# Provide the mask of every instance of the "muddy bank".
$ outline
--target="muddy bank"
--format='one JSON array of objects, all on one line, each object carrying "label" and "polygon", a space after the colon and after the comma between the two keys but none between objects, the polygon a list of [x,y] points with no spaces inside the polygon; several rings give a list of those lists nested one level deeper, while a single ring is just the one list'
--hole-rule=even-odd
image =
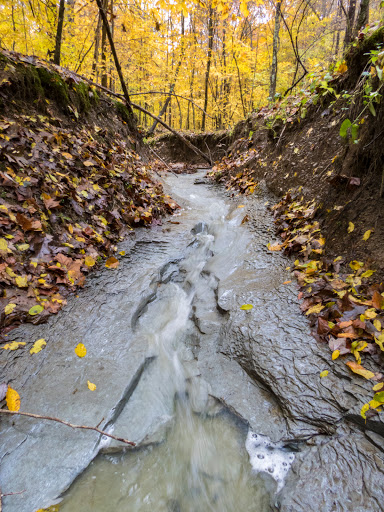
[{"label": "muddy bank", "polygon": [[[45,337],[48,343],[41,353],[31,356],[27,350],[1,353],[4,377],[20,392],[23,410],[55,415],[83,424],[98,424],[138,443],[138,449],[150,446],[155,461],[157,446],[164,450],[178,409],[175,393],[180,397],[180,383],[186,383],[194,412],[220,419],[224,408],[241,421],[240,441],[246,443],[242,430],[269,437],[270,451],[276,458],[281,451],[295,456],[282,489],[268,475],[269,465],[255,467],[254,473],[266,475],[270,497],[267,503],[261,499],[261,510],[302,511],[306,510],[339,511],[381,510],[384,455],[381,448],[383,429],[379,420],[361,424],[359,412],[370,384],[346,371],[344,362],[336,361],[331,365],[326,348],[310,337],[308,320],[300,314],[294,283],[284,284],[290,277],[290,260],[279,253],[269,253],[265,247],[273,232],[273,223],[264,203],[274,199],[260,191],[251,199],[242,199],[242,205],[223,196],[223,192],[203,184],[194,185],[195,175],[167,177],[167,189],[184,209],[169,224],[149,231],[137,230],[135,238],[118,246],[127,252],[118,271],[112,274],[106,270],[90,279],[78,298],[71,298],[60,316],[43,326],[25,326],[14,331],[16,340],[26,340],[28,350],[35,339]],[[3,418],[2,425],[1,481],[3,493],[26,489],[23,495],[4,497],[4,512],[30,512],[52,503],[82,472],[100,450],[120,453],[120,447],[100,439],[96,434],[74,432],[62,426],[20,418]],[[260,442],[254,437],[247,444],[250,460],[261,460]],[[220,474],[202,465],[202,472],[216,491]],[[80,360],[73,351],[79,340],[87,346],[87,356]],[[130,503],[129,487],[120,484],[118,491],[122,502]],[[175,354],[184,372],[168,371]],[[168,496],[163,510],[182,502],[173,496]],[[95,393],[87,389],[87,380],[98,384]],[[31,357],[36,361],[36,371],[30,376]],[[241,304],[253,304],[251,311],[240,310]],[[329,375],[322,379],[319,372],[329,369]]]},{"label": "muddy bank", "polygon": [[[203,168],[207,166],[207,162],[205,161],[184,144],[179,138],[169,133],[165,133],[154,138],[148,141],[150,145],[167,163],[180,162],[185,162],[189,164],[198,165]],[[195,145],[199,149],[211,157],[212,162],[218,161],[225,155],[231,140],[229,133],[225,131],[218,132],[198,133],[183,133],[184,137]]]}]

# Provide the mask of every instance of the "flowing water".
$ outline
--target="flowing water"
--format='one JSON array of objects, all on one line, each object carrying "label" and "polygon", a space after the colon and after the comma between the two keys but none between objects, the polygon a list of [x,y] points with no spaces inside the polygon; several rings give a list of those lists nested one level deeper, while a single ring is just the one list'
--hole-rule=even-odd
[{"label": "flowing water", "polygon": [[[28,433],[26,425],[20,423],[19,457],[2,466],[4,478],[11,482],[18,478],[27,498],[41,506],[51,502],[58,489],[69,489],[58,498],[60,512],[148,511],[169,512],[201,512],[268,511],[276,492],[280,491],[294,456],[278,443],[273,443],[265,434],[280,438],[283,431],[274,426],[271,402],[236,363],[220,353],[220,342],[230,315],[218,305],[218,284],[243,263],[251,238],[244,219],[244,210],[212,187],[193,184],[197,175],[166,178],[170,193],[183,207],[162,229],[146,232],[133,243],[122,242],[128,256],[117,273],[105,273],[91,281],[79,301],[46,330],[51,334],[57,332],[60,339],[46,349],[44,364],[34,377],[30,400],[36,404],[39,395],[32,391],[52,386],[52,405],[44,399],[44,408],[54,415],[78,419],[78,423],[96,424],[108,406],[113,408],[100,427],[137,443],[135,449],[127,448],[108,438],[96,439],[94,434],[84,433],[83,437],[59,426],[40,425]],[[89,354],[81,361],[71,354],[79,338],[86,344]],[[29,511],[28,502],[8,499],[10,512]],[[97,384],[97,391],[91,394],[81,382],[89,378]],[[58,447],[56,467],[49,446]],[[40,469],[31,473],[28,468],[29,460]],[[39,325],[39,336],[45,335]]]},{"label": "flowing water", "polygon": [[[232,512],[237,511],[269,511],[271,485],[254,468],[270,473],[280,488],[293,456],[276,448],[265,438],[249,432],[247,424],[225,408],[209,391],[209,386],[199,375],[194,352],[196,342],[196,328],[193,318],[197,308],[206,308],[204,315],[205,332],[220,329],[221,314],[214,302],[207,301],[207,297],[217,284],[217,278],[212,269],[219,267],[222,273],[226,264],[234,265],[233,255],[241,246],[241,211],[220,202],[205,205],[206,217],[191,229],[195,237],[181,261],[168,262],[151,285],[157,289],[144,299],[131,320],[135,334],[147,347],[148,355],[152,360],[150,369],[143,380],[137,399],[133,396],[130,403],[135,407],[157,408],[163,437],[138,448],[99,455],[69,490],[60,507],[60,512],[87,511],[121,511],[198,512],[205,511]],[[190,199],[203,202],[208,199],[194,195]],[[169,406],[169,400],[173,400],[172,415]],[[104,439],[105,448],[107,452],[109,443]]]}]

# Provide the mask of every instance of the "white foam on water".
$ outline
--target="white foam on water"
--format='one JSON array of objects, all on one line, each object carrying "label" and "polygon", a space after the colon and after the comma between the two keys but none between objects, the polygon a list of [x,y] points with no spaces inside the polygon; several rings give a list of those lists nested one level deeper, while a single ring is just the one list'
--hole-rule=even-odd
[{"label": "white foam on water", "polygon": [[254,472],[264,472],[271,476],[276,481],[277,485],[276,493],[278,492],[283,488],[286,477],[295,457],[293,453],[283,450],[280,443],[274,443],[266,436],[254,433],[253,431],[249,430],[245,445],[250,458],[250,462]]}]

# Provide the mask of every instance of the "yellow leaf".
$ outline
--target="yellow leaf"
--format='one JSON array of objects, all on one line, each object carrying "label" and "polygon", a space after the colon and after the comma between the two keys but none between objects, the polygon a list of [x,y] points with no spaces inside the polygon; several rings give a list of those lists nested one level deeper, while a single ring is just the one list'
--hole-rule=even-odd
[{"label": "yellow leaf", "polygon": [[372,274],[376,271],[368,270],[363,273],[361,275],[362,278],[367,278],[371,276],[372,276]]},{"label": "yellow leaf", "polygon": [[10,351],[16,350],[22,346],[27,344],[25,343],[27,342],[19,342],[13,341],[10,343],[8,343],[2,347],[1,348],[5,350],[12,350]]},{"label": "yellow leaf", "polygon": [[15,280],[17,286],[21,288],[29,286],[28,285],[27,277],[17,276]]},{"label": "yellow leaf", "polygon": [[355,362],[347,362],[346,365],[355,373],[362,376],[368,380],[372,378],[375,374],[374,373],[370,371],[365,369],[364,367],[359,364]]},{"label": "yellow leaf", "polygon": [[124,256],[125,256],[126,252],[125,251],[121,251],[120,250],[119,255]]},{"label": "yellow leaf", "polygon": [[116,258],[112,256],[113,257],[108,258],[105,264],[106,267],[110,269],[114,269],[118,267],[119,266],[119,262]]},{"label": "yellow leaf", "polygon": [[363,240],[366,241],[370,238],[372,231],[373,230],[368,230],[364,233],[363,238]]},{"label": "yellow leaf", "polygon": [[10,411],[19,411],[20,407],[20,397],[17,391],[12,388],[8,386],[8,388],[6,394],[6,402],[7,406]]},{"label": "yellow leaf", "polygon": [[4,238],[0,238],[0,250],[3,251],[7,251],[8,247],[8,243],[7,242]]},{"label": "yellow leaf", "polygon": [[16,307],[16,304],[12,303],[10,303],[6,305],[4,311],[5,315],[11,314]]},{"label": "yellow leaf", "polygon": [[241,310],[247,311],[253,309],[253,305],[249,304],[245,304],[241,306],[240,309]]},{"label": "yellow leaf", "polygon": [[355,228],[354,223],[350,222],[349,221],[348,230],[347,229],[348,233],[349,233],[353,232]]},{"label": "yellow leaf", "polygon": [[350,266],[352,270],[357,270],[365,265],[363,264],[365,263],[354,260],[350,262],[349,265]]},{"label": "yellow leaf", "polygon": [[320,373],[320,378],[326,377],[329,373],[329,371],[327,370],[325,370]]},{"label": "yellow leaf", "polygon": [[381,331],[382,328],[381,323],[378,319],[375,319],[373,323],[374,326],[377,331]]},{"label": "yellow leaf", "polygon": [[383,388],[384,384],[383,382],[381,382],[379,383],[374,386],[373,386],[372,390],[375,391],[379,391]]},{"label": "yellow leaf", "polygon": [[369,403],[365,403],[361,409],[361,413],[360,413],[363,418],[366,419],[366,413],[370,408],[370,407]]},{"label": "yellow leaf", "polygon": [[240,11],[243,16],[246,17],[250,14],[249,13],[247,5],[247,0],[242,0],[240,6]]},{"label": "yellow leaf", "polygon": [[81,358],[85,356],[87,352],[86,349],[85,345],[82,343],[80,343],[76,346],[75,351],[76,355]]},{"label": "yellow leaf", "polygon": [[378,338],[374,338],[376,343],[377,343],[382,351],[384,351],[384,333],[382,333]]},{"label": "yellow leaf", "polygon": [[340,351],[338,350],[334,350],[332,354],[332,360],[333,360],[337,359],[340,355]]},{"label": "yellow leaf", "polygon": [[88,198],[88,194],[87,191],[83,190],[79,193],[83,196],[83,197]]},{"label": "yellow leaf", "polygon": [[243,208],[246,206],[244,205],[239,205],[238,208]]},{"label": "yellow leaf", "polygon": [[84,262],[87,267],[93,267],[95,264],[96,263],[94,259],[90,256],[86,256]]},{"label": "yellow leaf", "polygon": [[44,309],[43,306],[39,305],[34,305],[36,306],[31,307],[29,311],[29,315],[34,316],[41,313]]},{"label": "yellow leaf", "polygon": [[96,386],[93,382],[92,384],[88,379],[87,383],[88,387],[91,391],[95,391],[96,390]]},{"label": "yellow leaf", "polygon": [[377,314],[375,310],[375,308],[368,308],[364,313],[364,317],[367,319],[372,319],[376,318]]},{"label": "yellow leaf", "polygon": [[317,304],[311,307],[306,311],[306,315],[314,314],[319,313],[323,310],[325,306],[321,304]]},{"label": "yellow leaf", "polygon": [[36,341],[30,351],[31,354],[35,354],[39,353],[46,344],[46,342],[44,338],[43,338]]},{"label": "yellow leaf", "polygon": [[272,245],[269,243],[268,242],[267,247],[270,251],[281,251],[281,250],[283,246],[278,244]]},{"label": "yellow leaf", "polygon": [[21,244],[17,245],[17,247],[20,251],[24,251],[30,248],[29,244],[25,243],[23,244]]},{"label": "yellow leaf", "polygon": [[89,161],[85,161],[84,160],[83,165],[87,167],[95,165],[90,161],[88,160]]}]

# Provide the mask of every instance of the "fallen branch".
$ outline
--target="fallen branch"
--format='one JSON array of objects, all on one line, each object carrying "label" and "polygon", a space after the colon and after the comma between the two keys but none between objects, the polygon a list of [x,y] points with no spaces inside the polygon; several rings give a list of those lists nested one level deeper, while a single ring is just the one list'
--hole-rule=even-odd
[{"label": "fallen branch", "polygon": [[131,102],[132,107],[139,110],[148,115],[154,119],[172,133],[183,141],[185,145],[191,149],[194,152],[200,156],[210,164],[211,167],[212,162],[209,156],[208,156],[195,146],[183,136],[178,132],[172,128],[159,118],[142,107]]},{"label": "fallen branch", "polygon": [[134,96],[147,95],[158,94],[163,95],[172,96],[183,99],[191,103],[199,109],[206,114],[206,116],[212,119],[216,119],[212,116],[211,116],[204,111],[204,109],[198,105],[192,100],[189,98],[174,93],[155,91],[144,91],[146,92],[130,93],[130,97]]},{"label": "fallen branch", "polygon": [[[156,120],[168,130],[183,141],[184,144],[188,147],[194,152],[200,156],[212,166],[212,162],[209,156],[208,156],[195,146],[183,136],[178,132],[172,128],[159,118],[150,112],[139,105],[131,102],[130,104],[132,108],[139,110],[144,113]],[[82,79],[87,82],[91,85],[102,90],[108,94],[112,96],[117,97],[120,99],[124,99],[124,96],[118,93],[112,91],[106,87],[102,86],[81,75],[77,75]]]},{"label": "fallen branch", "polygon": [[131,446],[135,446],[136,444],[123,438],[115,436],[104,431],[96,427],[72,424],[64,420],[59,419],[59,418],[42,415],[36,414],[17,411],[12,411],[4,409],[0,409],[0,413],[3,414],[16,415],[20,415],[37,419],[43,419],[63,424],[74,429],[79,429],[90,430],[95,431],[100,434],[111,438],[117,441],[122,442]]},{"label": "fallen branch", "polygon": [[[178,179],[178,176],[164,160],[148,145],[148,149],[154,154],[156,158],[160,160],[172,174],[174,174]],[[160,176],[158,173],[157,174]]]}]

